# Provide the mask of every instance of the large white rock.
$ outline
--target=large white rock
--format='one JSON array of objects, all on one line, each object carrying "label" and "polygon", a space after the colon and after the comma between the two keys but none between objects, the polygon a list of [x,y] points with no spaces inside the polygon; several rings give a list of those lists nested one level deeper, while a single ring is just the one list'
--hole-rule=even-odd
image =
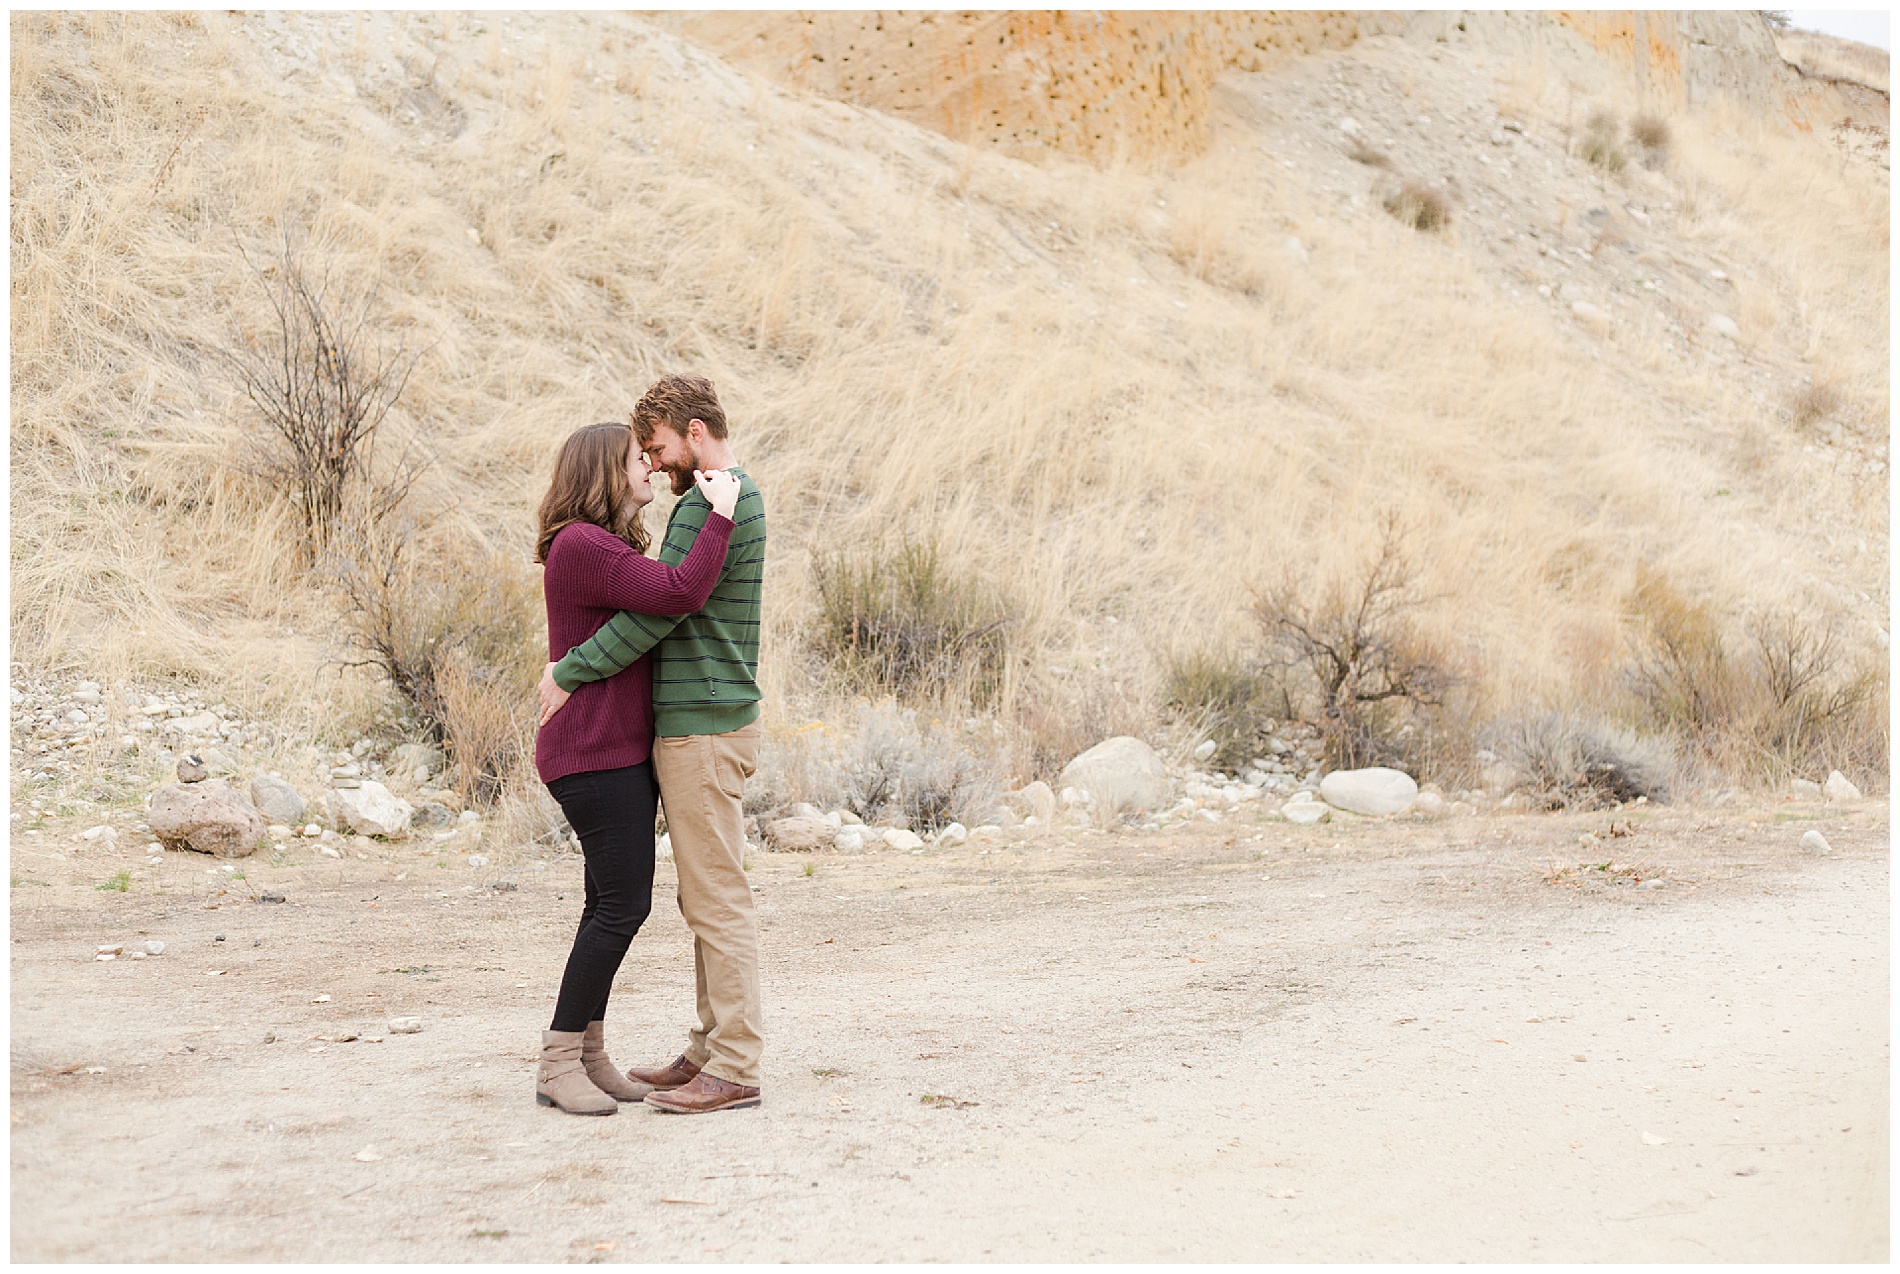
[{"label": "large white rock", "polygon": [[1828,799],[1834,801],[1857,801],[1862,799],[1862,792],[1839,771],[1835,770],[1830,773],[1823,789]]},{"label": "large white rock", "polygon": [[228,858],[246,857],[254,852],[265,833],[265,822],[242,794],[220,778],[186,784],[166,785],[153,794],[146,818],[155,837],[168,849],[190,849]]},{"label": "large white rock", "polygon": [[832,823],[823,817],[795,817],[772,820],[764,828],[765,836],[775,849],[796,852],[817,850],[831,845],[837,832]]},{"label": "large white rock", "polygon": [[1333,771],[1321,778],[1320,796],[1328,805],[1354,813],[1371,816],[1381,816],[1399,813],[1409,808],[1418,795],[1417,783],[1402,771],[1384,767],[1370,767],[1362,769]]},{"label": "large white rock", "polygon": [[1161,808],[1167,800],[1167,783],[1165,767],[1159,756],[1144,742],[1131,736],[1116,736],[1096,745],[1073,759],[1062,772],[1060,782],[1087,792],[1093,797],[1096,810],[1112,814],[1149,811]]},{"label": "large white rock", "polygon": [[407,836],[413,811],[409,803],[395,796],[380,782],[365,779],[355,788],[330,790],[324,797],[325,814],[332,824],[358,834],[393,838]]},{"label": "large white rock", "polygon": [[917,834],[907,829],[893,828],[883,831],[883,840],[891,849],[905,851],[923,848],[924,842]]}]

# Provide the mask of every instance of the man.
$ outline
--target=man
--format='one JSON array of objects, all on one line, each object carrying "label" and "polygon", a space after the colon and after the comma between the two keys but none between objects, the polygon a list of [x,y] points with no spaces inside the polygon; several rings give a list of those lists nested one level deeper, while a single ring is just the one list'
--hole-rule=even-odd
[{"label": "man", "polygon": [[752,895],[744,872],[743,785],[756,768],[761,733],[756,675],[766,528],[762,496],[730,451],[727,422],[709,380],[667,375],[641,398],[631,418],[636,440],[656,471],[665,471],[679,500],[670,518],[659,559],[672,566],[685,560],[711,508],[694,484],[694,470],[727,469],[742,481],[722,577],[702,611],[679,618],[621,612],[545,672],[540,688],[545,721],[581,683],[613,676],[653,649],[654,773],[660,787],[678,879],[678,904],[694,938],[698,1019],[684,1054],[664,1068],[627,1071],[631,1082],[652,1086],[644,1101],[669,1113],[699,1113],[760,1105],[759,1062],[762,1045],[757,932]]}]

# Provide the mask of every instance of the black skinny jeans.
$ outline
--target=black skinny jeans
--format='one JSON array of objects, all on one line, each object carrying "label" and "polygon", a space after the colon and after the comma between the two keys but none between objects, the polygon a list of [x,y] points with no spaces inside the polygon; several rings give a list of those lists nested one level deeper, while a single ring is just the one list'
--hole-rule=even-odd
[{"label": "black skinny jeans", "polygon": [[580,1033],[591,1021],[603,1020],[614,977],[633,938],[650,913],[655,864],[654,836],[657,788],[649,761],[633,767],[570,774],[547,785],[580,840],[585,861],[585,903],[549,1030]]}]

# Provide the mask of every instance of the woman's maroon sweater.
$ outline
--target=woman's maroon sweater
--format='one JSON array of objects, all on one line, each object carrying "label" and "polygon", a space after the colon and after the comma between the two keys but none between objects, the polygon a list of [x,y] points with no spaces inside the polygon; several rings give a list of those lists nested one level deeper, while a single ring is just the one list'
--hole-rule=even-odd
[{"label": "woman's maroon sweater", "polygon": [[[733,521],[711,513],[688,556],[675,568],[647,558],[620,539],[592,523],[573,523],[561,529],[548,549],[544,578],[551,661],[585,641],[618,610],[660,615],[686,614],[702,609],[721,575]],[[572,773],[630,767],[649,759],[653,735],[650,658],[644,656],[616,675],[580,686],[536,736],[536,767],[544,784]]]}]

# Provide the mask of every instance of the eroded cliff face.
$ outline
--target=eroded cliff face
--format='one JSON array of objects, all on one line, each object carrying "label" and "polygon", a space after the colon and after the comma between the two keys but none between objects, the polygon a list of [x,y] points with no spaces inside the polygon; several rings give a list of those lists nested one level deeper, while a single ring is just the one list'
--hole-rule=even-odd
[{"label": "eroded cliff face", "polygon": [[1723,98],[1801,130],[1844,119],[1886,128],[1885,94],[1806,78],[1779,57],[1771,31],[1754,12],[1598,11],[989,12],[866,11],[655,15],[657,20],[733,61],[790,87],[889,112],[960,141],[986,143],[1015,154],[1054,150],[1101,160],[1119,157],[1182,158],[1201,152],[1209,142],[1212,86],[1223,71],[1263,71],[1292,57],[1380,36],[1427,44],[1474,44],[1538,64],[1579,95],[1605,95],[1666,112]]}]

